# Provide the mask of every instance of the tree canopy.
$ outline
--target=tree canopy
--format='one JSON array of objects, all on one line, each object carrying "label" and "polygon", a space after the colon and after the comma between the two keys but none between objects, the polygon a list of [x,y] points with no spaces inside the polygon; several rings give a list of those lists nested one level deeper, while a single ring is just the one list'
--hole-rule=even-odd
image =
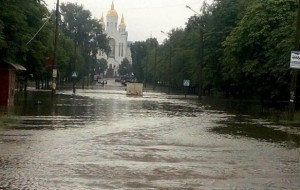
[{"label": "tree canopy", "polygon": [[[204,93],[212,95],[223,94],[228,96],[241,97],[248,97],[259,96],[272,99],[284,98],[288,98],[289,94],[290,74],[289,64],[290,54],[294,47],[295,42],[296,20],[296,15],[298,4],[298,0],[255,0],[251,1],[243,0],[216,0],[210,5],[204,3],[202,7],[199,11],[199,15],[192,16],[187,22],[185,28],[179,28],[171,30],[168,34],[168,38],[161,44],[157,47],[158,53],[156,54],[151,49],[147,49],[147,41],[137,43],[132,46],[133,58],[133,71],[142,78],[143,71],[147,70],[147,77],[158,78],[164,83],[171,83],[172,87],[181,86],[184,79],[190,79],[192,86],[196,87],[200,84]],[[145,64],[147,60],[152,60],[149,64]],[[154,68],[154,59],[157,60]]]},{"label": "tree canopy", "polygon": [[[43,1],[35,0],[24,1],[20,0],[11,1],[7,0],[0,0],[0,58],[18,63],[24,65],[27,69],[27,75],[32,74],[35,79],[49,80],[51,77],[54,55],[54,49],[55,11],[49,11],[46,7]],[[85,9],[80,5],[68,3],[60,5],[60,14],[58,43],[57,52],[57,66],[61,77],[67,79],[71,77],[71,73],[75,68],[83,76],[88,74],[94,69],[97,57],[96,56],[99,51],[109,52],[108,38],[104,33],[102,28],[97,19],[92,18],[90,11]]]}]

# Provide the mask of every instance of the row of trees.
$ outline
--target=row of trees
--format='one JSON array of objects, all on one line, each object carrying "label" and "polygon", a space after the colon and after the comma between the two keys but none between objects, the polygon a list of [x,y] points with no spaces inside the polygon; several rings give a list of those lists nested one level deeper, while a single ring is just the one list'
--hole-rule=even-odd
[{"label": "row of trees", "polygon": [[[16,0],[12,2],[9,0],[0,0],[0,58],[18,63],[24,65],[27,69],[27,73],[26,78],[32,76],[37,80],[47,81],[51,79],[54,51],[55,11],[51,12],[46,8],[45,3],[41,0]],[[107,68],[107,62],[106,64],[96,58],[96,54],[101,50],[108,53],[110,50],[108,43],[108,39],[98,21],[92,17],[90,11],[86,10],[81,6],[76,4],[68,3],[60,5],[59,31],[57,53],[57,65],[61,79],[70,80],[72,71],[76,71],[80,74],[79,77],[87,76],[90,72],[96,72],[96,68],[102,70]],[[32,41],[30,41],[34,35],[44,24],[44,26]]]},{"label": "row of trees", "polygon": [[289,94],[290,72],[289,65],[290,53],[294,48],[296,21],[297,0],[255,0],[251,1],[243,0],[215,0],[211,5],[203,4],[200,14],[190,18],[186,24],[186,28],[180,28],[174,29],[168,33],[168,39],[163,44],[159,45],[155,39],[149,39],[143,42],[137,42],[132,46],[133,66],[133,70],[139,81],[145,80],[151,82],[167,84],[173,87],[180,87],[184,79],[191,79],[191,85],[196,87],[201,86],[201,92],[212,94],[222,93],[229,96],[259,96],[263,98],[287,98]]}]

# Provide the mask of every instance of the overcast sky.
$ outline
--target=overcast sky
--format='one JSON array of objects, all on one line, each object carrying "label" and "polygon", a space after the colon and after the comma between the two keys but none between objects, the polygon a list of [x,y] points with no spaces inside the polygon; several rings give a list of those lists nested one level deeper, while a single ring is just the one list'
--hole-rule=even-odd
[{"label": "overcast sky", "polygon": [[[129,37],[128,38],[129,41],[143,41],[150,37],[157,38],[160,43],[166,38],[165,34],[161,33],[161,31],[168,32],[173,28],[181,27],[184,28],[187,21],[189,17],[193,16],[195,13],[185,7],[185,5],[188,5],[194,9],[194,10],[199,11],[202,5],[204,0],[114,0],[115,9],[118,13],[119,17],[119,23],[121,18],[122,14],[124,14],[125,21]],[[60,0],[60,3],[67,3],[65,2],[77,3],[84,6],[84,8],[90,10],[94,18],[101,19],[102,12],[106,21],[106,15],[111,6],[112,0]],[[49,9],[54,9],[57,0],[44,0],[48,5]],[[213,0],[205,0],[209,3]]]}]

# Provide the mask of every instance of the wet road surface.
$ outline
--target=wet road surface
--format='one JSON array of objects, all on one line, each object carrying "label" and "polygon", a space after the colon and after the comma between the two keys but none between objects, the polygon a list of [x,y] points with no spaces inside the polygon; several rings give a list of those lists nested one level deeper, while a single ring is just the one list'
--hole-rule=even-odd
[{"label": "wet road surface", "polygon": [[111,90],[95,89],[93,90],[77,90],[77,95],[72,95],[70,91],[60,91],[52,103],[48,92],[30,92],[25,100],[8,116],[1,116],[0,141],[0,189],[300,189],[300,150],[299,129],[290,127],[276,126],[260,119],[256,119],[246,115],[239,116],[199,104],[196,100],[183,99],[174,97],[161,93],[145,93],[143,97],[127,97],[123,90]]}]

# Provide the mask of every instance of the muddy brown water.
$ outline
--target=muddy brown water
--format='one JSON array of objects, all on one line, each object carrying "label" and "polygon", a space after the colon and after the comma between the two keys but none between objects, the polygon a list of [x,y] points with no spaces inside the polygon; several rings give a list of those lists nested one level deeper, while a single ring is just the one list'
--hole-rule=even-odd
[{"label": "muddy brown water", "polygon": [[129,97],[121,90],[89,89],[91,90],[77,90],[77,95],[72,95],[70,91],[59,91],[55,98],[51,99],[48,92],[29,91],[27,97],[17,100],[17,105],[7,113],[2,113],[0,124],[0,189],[157,189],[300,189],[300,167],[299,163],[300,153],[299,139],[300,133],[297,128],[274,125],[264,120],[251,117],[247,115],[239,116],[201,104],[195,100],[187,99],[162,93],[145,93],[143,97]]}]

